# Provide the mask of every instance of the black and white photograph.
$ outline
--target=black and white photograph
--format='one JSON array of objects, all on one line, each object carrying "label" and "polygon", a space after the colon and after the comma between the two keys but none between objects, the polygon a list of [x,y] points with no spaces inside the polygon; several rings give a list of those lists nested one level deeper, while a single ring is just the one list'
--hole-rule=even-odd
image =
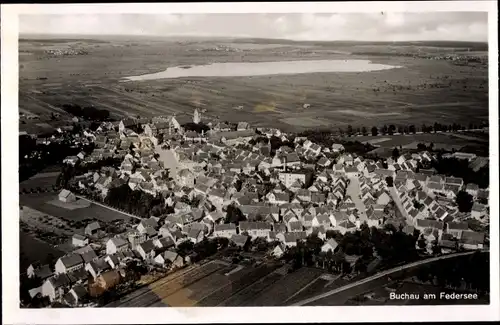
[{"label": "black and white photograph", "polygon": [[[306,314],[333,322],[342,309],[354,320],[368,319],[362,307],[379,306],[377,318],[391,320],[390,312],[404,306],[398,315],[412,321],[431,316],[416,308],[439,307],[450,321],[467,312],[465,319],[498,319],[498,245],[498,59],[496,3],[492,1],[449,1],[436,10],[432,3],[354,3],[317,7],[302,3],[268,5],[256,3],[228,8],[221,4],[131,5],[2,5],[2,251],[12,248],[3,259],[3,270],[9,265],[8,287],[3,290],[13,324],[31,321],[57,322],[103,322],[89,315],[123,315],[114,321],[126,322],[148,316],[148,322],[165,322],[159,315],[182,308],[177,321],[188,322],[226,312],[225,320],[246,322],[265,317],[256,309],[245,309],[245,317],[230,309],[214,309],[206,307],[280,307],[272,320],[308,320]],[[310,311],[312,307],[347,308]]]}]

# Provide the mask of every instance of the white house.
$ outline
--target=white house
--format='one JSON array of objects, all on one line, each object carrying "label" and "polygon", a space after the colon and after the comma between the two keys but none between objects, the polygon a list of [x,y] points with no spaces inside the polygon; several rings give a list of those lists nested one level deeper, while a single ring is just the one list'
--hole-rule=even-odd
[{"label": "white house", "polygon": [[50,301],[58,300],[62,297],[69,286],[71,282],[66,274],[57,274],[45,280],[42,286],[42,296],[49,297]]},{"label": "white house", "polygon": [[64,256],[58,259],[55,265],[55,272],[59,274],[63,273],[67,273],[78,269],[83,267],[84,266],[84,262],[80,254],[71,253],[69,254]]},{"label": "white house", "polygon": [[79,234],[74,234],[72,237],[72,245],[75,246],[79,247],[83,247],[89,244],[89,242],[88,238]]},{"label": "white house", "polygon": [[338,243],[332,238],[331,238],[321,247],[321,251],[326,253],[327,252],[330,250],[333,252],[335,252],[336,248],[338,247]]},{"label": "white house", "polygon": [[476,219],[480,219],[486,215],[487,210],[485,205],[481,204],[476,202],[477,203],[474,203],[472,208],[471,211],[471,217],[475,218]]},{"label": "white house", "polygon": [[129,249],[129,246],[127,241],[119,237],[115,237],[110,239],[109,239],[106,244],[106,252],[109,256],[118,252],[122,252]]},{"label": "white house", "polygon": [[184,259],[178,254],[176,252],[168,250],[164,252],[157,255],[154,259],[155,263],[160,264],[158,265],[164,266],[168,263],[169,263],[174,267],[182,267],[184,264]]},{"label": "white house", "polygon": [[271,254],[273,256],[276,258],[281,258],[285,252],[286,251],[286,247],[282,243],[278,245],[273,249],[273,250]]},{"label": "white house", "polygon": [[139,254],[142,258],[144,260],[150,260],[154,259],[155,255],[155,247],[152,240],[148,240],[140,244],[138,244],[136,249]]},{"label": "white house", "polygon": [[59,193],[58,197],[60,201],[68,203],[76,201],[76,198],[74,194],[68,190],[64,189]]},{"label": "white house", "polygon": [[260,237],[268,237],[271,230],[271,225],[265,222],[251,222],[243,221],[239,223],[239,225],[240,233],[247,232],[247,234],[253,238]]}]

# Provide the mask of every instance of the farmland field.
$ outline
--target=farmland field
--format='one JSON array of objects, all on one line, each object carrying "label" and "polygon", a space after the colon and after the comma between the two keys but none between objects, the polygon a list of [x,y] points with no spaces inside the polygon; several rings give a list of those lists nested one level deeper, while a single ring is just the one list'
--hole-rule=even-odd
[{"label": "farmland field", "polygon": [[58,193],[37,193],[35,194],[26,194],[20,195],[19,199],[21,205],[27,206],[47,214],[62,218],[69,221],[69,220],[80,221],[86,219],[93,218],[107,222],[119,219],[124,220],[129,220],[130,218],[126,215],[91,203],[90,206],[71,210],[51,204],[51,201],[56,200]]},{"label": "farmland field", "polygon": [[[255,40],[236,40],[232,42],[205,39],[187,43],[169,39],[140,38],[132,40],[117,39],[80,40],[78,47],[84,47],[89,54],[83,55],[53,57],[44,54],[45,47],[65,47],[75,45],[74,40],[53,40],[36,41],[21,37],[20,51],[26,55],[20,55],[20,110],[41,116],[36,122],[26,121],[20,128],[27,129],[32,125],[49,122],[50,112],[60,112],[62,119],[69,117],[59,108],[64,104],[76,103],[82,106],[90,105],[107,110],[115,117],[139,115],[143,116],[166,115],[174,113],[190,113],[198,106],[206,109],[206,117],[214,117],[233,122],[246,120],[255,126],[271,126],[290,131],[319,127],[345,127],[349,124],[355,127],[389,124],[401,125],[416,124],[486,122],[488,118],[487,65],[483,63],[472,63],[460,66],[448,61],[419,58],[406,55],[420,51],[436,54],[446,54],[452,51],[466,51],[465,45],[458,44],[428,47],[422,46],[355,44],[330,42],[269,44]],[[338,72],[238,77],[193,77],[126,82],[120,82],[126,77],[163,71],[169,67],[188,65],[202,65],[207,63],[293,61],[298,60],[368,60],[375,64],[401,66],[401,68],[367,72]],[[487,53],[485,48],[475,43],[473,53]],[[233,51],[219,51],[214,48],[221,44]],[[306,109],[302,108],[305,103],[311,105]]]}]

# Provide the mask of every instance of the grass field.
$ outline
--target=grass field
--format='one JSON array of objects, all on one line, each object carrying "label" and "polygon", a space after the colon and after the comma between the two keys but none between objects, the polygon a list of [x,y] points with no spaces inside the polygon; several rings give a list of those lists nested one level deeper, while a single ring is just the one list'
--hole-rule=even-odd
[{"label": "grass field", "polygon": [[[483,65],[458,66],[448,61],[431,60],[402,56],[418,47],[399,46],[383,47],[367,44],[323,43],[303,44],[299,43],[267,44],[262,40],[235,44],[212,40],[204,40],[186,43],[168,40],[139,39],[132,41],[112,39],[98,42],[82,41],[79,45],[89,51],[88,55],[60,57],[49,57],[40,52],[41,42],[26,41],[20,42],[20,51],[34,54],[20,56],[20,109],[40,115],[40,123],[47,121],[50,114],[67,102],[107,109],[116,117],[131,115],[151,116],[176,112],[191,112],[197,105],[207,109],[207,115],[234,122],[243,120],[257,126],[271,126],[291,130],[332,126],[370,126],[385,124],[417,124],[481,122],[488,119],[487,67]],[[123,77],[161,71],[170,66],[205,64],[212,62],[246,62],[300,60],[306,59],[367,59],[377,63],[403,66],[399,69],[357,73],[325,73],[228,78],[189,78],[120,83]],[[458,48],[421,46],[424,52],[447,53]],[[222,44],[239,50],[230,52],[218,51],[212,48]],[[51,44],[49,39],[44,45],[66,46],[65,41],[57,40]],[[312,105],[306,110],[302,109],[304,102]],[[21,128],[27,128],[31,122],[26,122]],[[242,104],[243,110],[233,110]]]},{"label": "grass field", "polygon": [[51,245],[35,238],[28,234],[22,231],[19,231],[20,241],[20,272],[22,273],[26,272],[27,267],[32,263],[36,261],[44,262],[48,258],[50,253],[56,259],[64,255],[65,253],[55,248]]},{"label": "grass field", "polygon": [[41,211],[41,212],[68,220],[80,221],[86,219],[93,218],[107,222],[115,220],[129,220],[130,218],[126,215],[91,203],[90,206],[73,210],[64,208],[51,204],[50,202],[57,199],[58,193],[37,193],[35,194],[24,194],[20,195],[20,204]]},{"label": "grass field", "polygon": [[346,140],[353,139],[362,142],[367,142],[379,147],[392,148],[401,146],[404,148],[416,148],[417,144],[420,143],[428,144],[433,143],[436,147],[440,146],[444,147],[451,146],[461,147],[470,144],[475,140],[469,139],[465,139],[441,133],[427,133],[425,134],[395,135],[385,135],[376,137],[370,136],[363,136],[352,138],[346,138]]}]

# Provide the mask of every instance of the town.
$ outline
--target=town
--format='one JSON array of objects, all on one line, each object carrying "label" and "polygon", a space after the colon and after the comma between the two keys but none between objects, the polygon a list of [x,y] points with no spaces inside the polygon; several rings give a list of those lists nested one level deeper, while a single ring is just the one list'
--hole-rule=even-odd
[{"label": "town", "polygon": [[[62,158],[64,166],[51,190],[59,195],[51,204],[71,211],[94,204],[124,215],[122,219],[107,221],[88,215],[88,219],[81,222],[60,219],[27,206],[20,206],[21,228],[64,249],[65,254],[56,260],[32,263],[23,273],[21,280],[22,303],[27,306],[100,306],[108,304],[118,297],[196,264],[218,262],[223,266],[250,263],[278,263],[291,272],[305,266],[340,275],[346,281],[403,263],[457,252],[489,249],[489,185],[471,183],[470,178],[441,174],[433,167],[448,160],[474,167],[485,164],[485,158],[462,152],[438,153],[428,148],[415,150],[393,150],[391,157],[368,158],[361,154],[348,152],[342,143],[330,140],[315,144],[309,137],[268,128],[253,128],[247,123],[203,122],[204,115],[196,108],[191,121],[181,124],[174,115],[145,118],[130,118],[115,122],[102,121],[96,128],[60,129],[58,135],[36,140],[39,145],[49,146],[51,142],[70,141],[75,154]],[[52,220],[65,225],[56,230],[47,230]],[[38,159],[40,154],[35,152],[29,158]]]}]

